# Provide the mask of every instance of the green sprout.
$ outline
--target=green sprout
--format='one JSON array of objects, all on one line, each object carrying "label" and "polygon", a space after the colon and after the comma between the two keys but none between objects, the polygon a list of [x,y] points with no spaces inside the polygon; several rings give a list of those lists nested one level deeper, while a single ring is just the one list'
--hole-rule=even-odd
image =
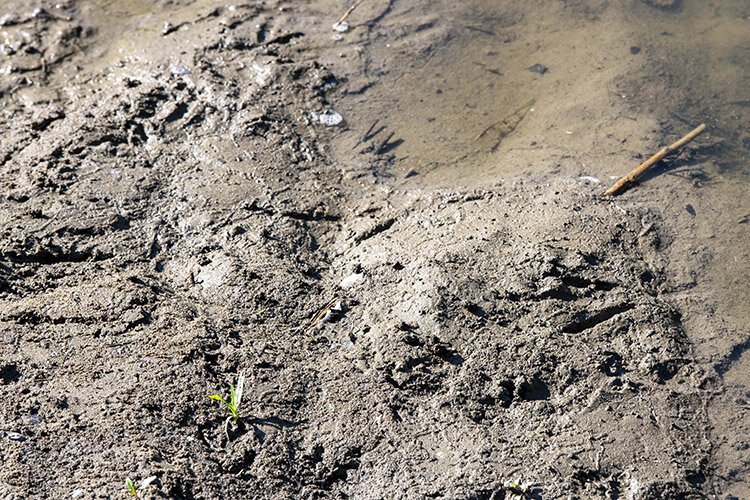
[{"label": "green sprout", "polygon": [[130,478],[126,478],[125,483],[126,488],[128,492],[134,496],[136,498],[138,498],[138,493],[137,488],[135,484]]},{"label": "green sprout", "polygon": [[230,384],[230,398],[229,402],[219,395],[215,394],[209,395],[210,399],[218,401],[226,406],[231,413],[235,423],[237,423],[239,419],[239,411],[243,393],[245,377],[243,372],[239,374],[236,388]]}]

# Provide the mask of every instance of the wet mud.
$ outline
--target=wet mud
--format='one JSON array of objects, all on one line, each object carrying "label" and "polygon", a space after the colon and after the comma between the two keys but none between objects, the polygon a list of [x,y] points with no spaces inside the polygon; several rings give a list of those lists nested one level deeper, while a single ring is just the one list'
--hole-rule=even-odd
[{"label": "wet mud", "polygon": [[[744,498],[748,491],[748,276],[747,118],[747,7],[741,2],[524,2],[409,2],[369,0],[353,11],[345,33],[330,29],[347,6],[344,2],[82,1],[32,2],[10,0],[0,8],[0,397],[0,496],[7,498],[128,498],[124,479],[132,477],[142,498]],[[698,122],[707,122],[708,133],[619,198],[600,197],[607,184]],[[242,374],[246,378],[238,423],[209,394],[227,396]],[[709,43],[713,56],[695,49]]]}]

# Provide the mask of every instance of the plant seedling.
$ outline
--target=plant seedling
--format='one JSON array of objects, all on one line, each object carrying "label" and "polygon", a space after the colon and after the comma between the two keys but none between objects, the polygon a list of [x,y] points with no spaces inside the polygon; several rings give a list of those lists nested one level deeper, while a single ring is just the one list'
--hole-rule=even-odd
[{"label": "plant seedling", "polygon": [[138,493],[137,488],[135,484],[130,478],[126,478],[125,483],[126,488],[128,492],[136,498],[138,498]]},{"label": "plant seedling", "polygon": [[215,394],[209,395],[209,398],[218,401],[226,406],[231,413],[236,425],[239,419],[239,411],[243,393],[245,377],[244,373],[240,373],[236,387],[230,384],[230,400],[228,401],[219,395]]}]

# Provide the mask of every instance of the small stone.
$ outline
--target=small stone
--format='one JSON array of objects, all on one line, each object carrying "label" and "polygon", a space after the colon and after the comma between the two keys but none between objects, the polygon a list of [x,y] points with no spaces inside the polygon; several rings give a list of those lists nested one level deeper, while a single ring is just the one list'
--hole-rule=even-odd
[{"label": "small stone", "polygon": [[349,24],[345,21],[341,21],[343,22],[337,22],[333,24],[332,29],[337,32],[341,33],[345,32],[349,30]]},{"label": "small stone", "polygon": [[8,438],[8,439],[21,442],[26,440],[28,438],[24,435],[16,432],[7,432],[6,434]]},{"label": "small stone", "polygon": [[10,26],[16,24],[20,21],[20,15],[14,12],[11,12],[0,17],[0,26]]},{"label": "small stone", "polygon": [[526,69],[529,71],[540,74],[541,75],[545,74],[548,70],[548,67],[545,66],[541,64],[538,63]]},{"label": "small stone", "polygon": [[641,50],[641,48],[637,46],[631,46],[630,49],[630,53],[634,55],[639,54]]},{"label": "small stone", "polygon": [[364,275],[360,273],[354,273],[342,279],[339,285],[340,288],[345,289],[349,288],[359,283],[364,279]]}]

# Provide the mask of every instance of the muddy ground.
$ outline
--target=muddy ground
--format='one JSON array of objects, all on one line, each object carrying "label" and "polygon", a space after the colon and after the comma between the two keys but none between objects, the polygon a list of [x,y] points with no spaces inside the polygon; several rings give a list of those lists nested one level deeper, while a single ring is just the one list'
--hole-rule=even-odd
[{"label": "muddy ground", "polygon": [[[0,495],[4,498],[128,498],[124,479],[133,478],[142,498],[748,498],[750,403],[747,325],[749,114],[746,80],[748,9],[742,2],[605,2],[473,2],[370,0],[352,14],[349,31],[337,34],[330,27],[349,4],[337,1],[277,2],[8,0],[0,10],[0,397]],[[698,121],[706,121],[710,131],[634,189],[613,200],[599,196],[605,185]],[[209,394],[227,394],[242,372],[246,378],[238,425]],[[336,111],[345,121],[329,128],[319,119]],[[712,57],[694,54],[698,43],[713,43]],[[321,323],[313,319],[326,305],[335,306]],[[704,26],[702,42],[689,30]]]}]

